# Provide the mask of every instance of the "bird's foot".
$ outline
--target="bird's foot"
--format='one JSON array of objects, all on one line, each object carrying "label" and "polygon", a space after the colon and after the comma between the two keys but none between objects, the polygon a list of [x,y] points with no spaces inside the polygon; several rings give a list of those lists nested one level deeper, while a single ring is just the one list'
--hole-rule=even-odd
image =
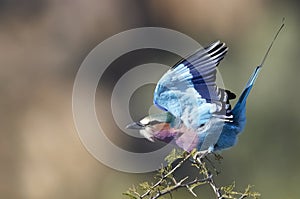
[{"label": "bird's foot", "polygon": [[202,163],[202,160],[211,152],[209,150],[205,150],[203,151],[199,151],[195,152],[194,157],[193,155],[193,159],[199,161],[197,162]]},{"label": "bird's foot", "polygon": [[219,154],[214,152],[212,152],[212,153],[217,161],[220,162],[223,158],[224,157]]}]

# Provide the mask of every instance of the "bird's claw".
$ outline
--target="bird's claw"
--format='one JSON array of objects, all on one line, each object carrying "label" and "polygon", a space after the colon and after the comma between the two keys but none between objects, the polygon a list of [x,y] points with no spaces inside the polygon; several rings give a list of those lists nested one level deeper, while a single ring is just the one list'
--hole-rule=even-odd
[{"label": "bird's claw", "polygon": [[201,162],[202,162],[202,159],[206,157],[210,152],[210,150],[205,150],[203,151],[199,151],[195,152],[194,157],[193,155],[193,159],[198,161]]}]

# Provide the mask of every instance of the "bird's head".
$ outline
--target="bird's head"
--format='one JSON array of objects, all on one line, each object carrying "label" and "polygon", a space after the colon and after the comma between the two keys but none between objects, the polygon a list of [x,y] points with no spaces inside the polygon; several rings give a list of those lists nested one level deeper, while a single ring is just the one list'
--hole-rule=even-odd
[{"label": "bird's head", "polygon": [[176,117],[175,117],[171,114],[168,112],[163,112],[165,113],[156,114],[152,114],[141,119],[140,121],[134,122],[126,126],[127,129],[137,129],[141,135],[150,141],[154,142],[154,138],[156,138],[163,141],[169,141],[170,138],[174,137],[174,132],[173,134],[171,128],[175,126],[177,122]]}]

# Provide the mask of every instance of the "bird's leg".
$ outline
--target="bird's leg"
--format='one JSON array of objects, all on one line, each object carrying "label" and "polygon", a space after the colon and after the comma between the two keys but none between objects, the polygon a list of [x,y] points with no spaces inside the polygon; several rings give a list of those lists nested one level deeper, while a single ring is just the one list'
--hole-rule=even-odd
[{"label": "bird's leg", "polygon": [[223,158],[221,155],[214,152],[211,153],[214,155],[216,160],[220,162]]},{"label": "bird's leg", "polygon": [[207,155],[212,153],[215,157],[216,161],[217,160],[219,161],[224,158],[221,155],[217,154],[214,152],[212,151],[214,151],[214,147],[212,146],[210,147],[206,150],[202,151],[198,151],[194,154],[193,159],[199,162],[200,163],[204,162],[203,161],[204,158],[210,165],[216,173],[218,175],[220,172],[215,166],[213,162],[209,159]]},{"label": "bird's leg", "polygon": [[206,157],[206,156],[214,151],[214,149],[213,145],[211,146],[206,150],[201,151],[197,151],[194,156],[193,155],[194,160],[199,160],[197,161],[202,162],[202,159]]},{"label": "bird's leg", "polygon": [[209,150],[205,150],[203,151],[198,151],[194,154],[193,159],[199,161],[199,163],[202,163],[203,157],[204,159],[207,155],[208,153],[209,155]]}]

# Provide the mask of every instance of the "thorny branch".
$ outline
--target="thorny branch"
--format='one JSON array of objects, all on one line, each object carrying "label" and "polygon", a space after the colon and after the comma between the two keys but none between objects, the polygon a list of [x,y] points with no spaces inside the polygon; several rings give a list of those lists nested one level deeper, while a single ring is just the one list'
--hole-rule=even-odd
[{"label": "thorny branch", "polygon": [[[173,174],[177,169],[181,167],[181,165],[189,159],[192,155],[191,153],[189,154],[182,160],[170,171],[166,174],[162,176],[158,182],[152,186],[151,186],[149,190],[148,190],[143,194],[139,197],[142,198],[146,197],[145,196],[149,195],[149,194],[151,191],[152,190],[160,185],[161,185],[161,184],[165,179]],[[176,185],[177,185],[175,178],[172,178],[172,179]],[[156,196],[158,197],[154,197],[154,198],[158,198],[160,195]],[[177,189],[179,187],[175,188]],[[162,193],[160,192],[159,192],[160,194]],[[181,180],[180,182],[182,183]]]},{"label": "thorny branch", "polygon": [[[214,180],[214,176],[208,167],[205,163],[205,159],[207,154],[206,152],[201,152],[193,151],[189,153],[180,151],[173,150],[166,158],[167,163],[168,161],[168,165],[158,170],[158,179],[156,183],[149,184],[148,182],[141,183],[138,187],[133,187],[124,193],[122,193],[132,199],[156,199],[168,194],[172,197],[172,193],[176,190],[182,188],[186,188],[194,197],[198,197],[194,191],[194,188],[205,185],[209,185],[212,189],[217,199],[239,199],[250,198],[257,199],[260,195],[259,193],[253,192],[249,190],[253,187],[249,186],[247,187],[244,192],[238,192],[234,190],[235,184],[233,183],[232,185],[220,187],[217,186]],[[190,162],[190,164],[193,168],[197,169],[199,175],[194,177],[189,181],[189,176],[185,176],[179,180],[176,179],[175,174],[177,170],[183,166],[183,164],[187,163]],[[173,166],[172,166],[177,159],[181,160]]]}]

